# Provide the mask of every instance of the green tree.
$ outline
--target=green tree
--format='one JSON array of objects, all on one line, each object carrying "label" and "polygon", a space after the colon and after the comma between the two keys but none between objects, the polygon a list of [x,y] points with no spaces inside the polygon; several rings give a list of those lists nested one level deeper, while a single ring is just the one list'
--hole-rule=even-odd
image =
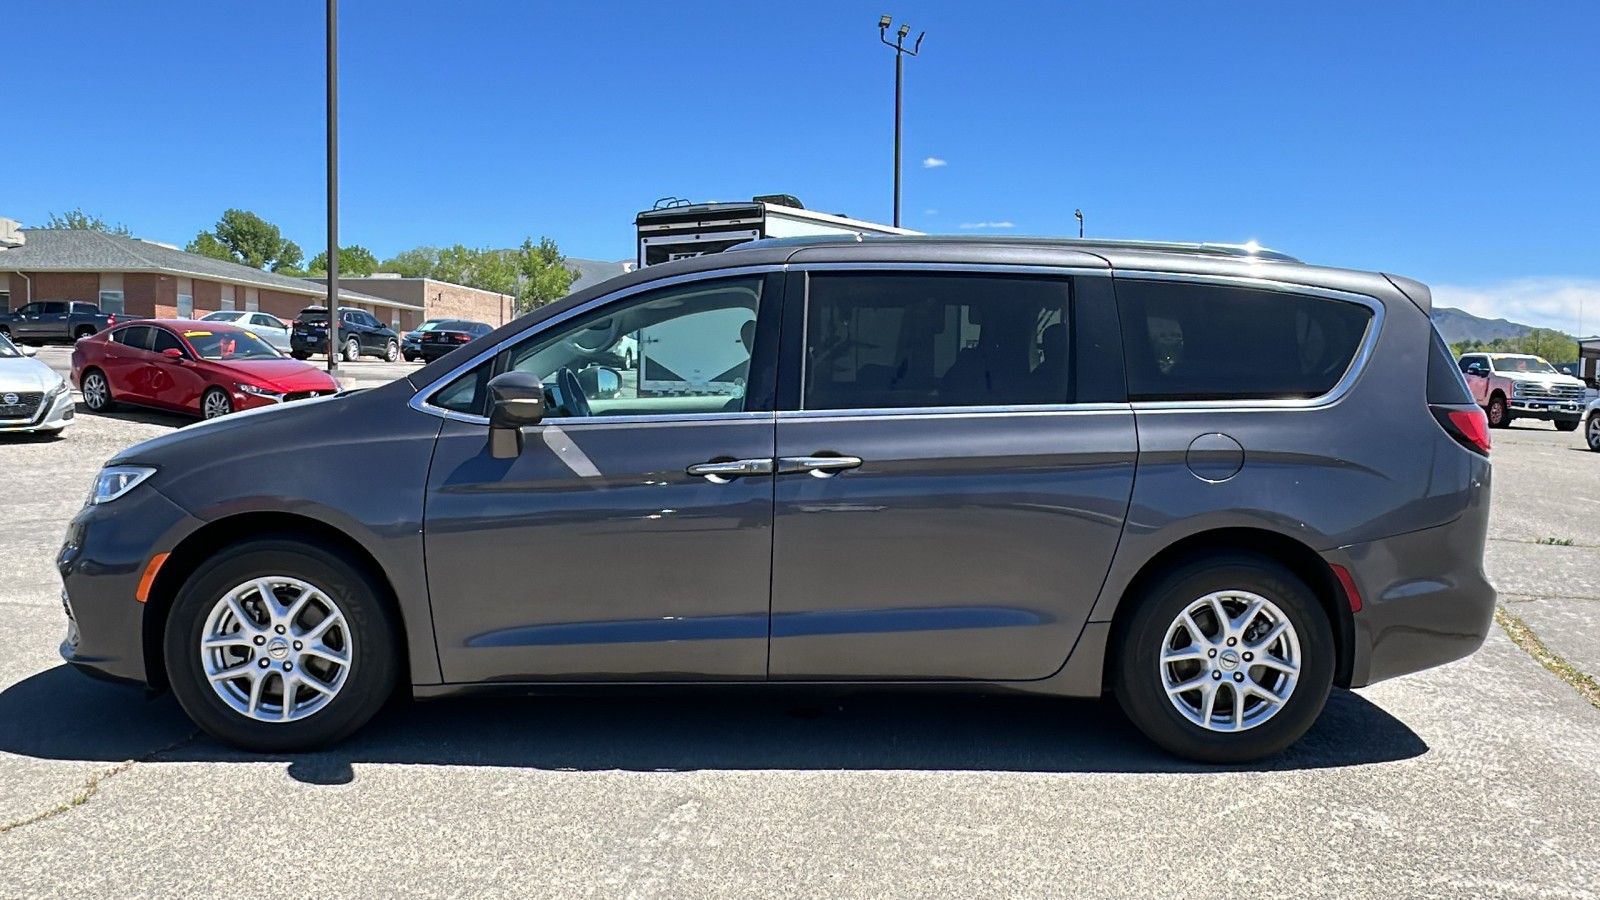
[{"label": "green tree", "polygon": [[408,278],[425,277],[432,277],[440,255],[439,249],[431,246],[423,246],[404,251],[385,261],[380,266],[379,271],[392,272]]},{"label": "green tree", "polygon": [[61,215],[50,213],[45,228],[52,229],[82,230],[95,231],[126,237],[132,237],[132,231],[122,224],[110,225],[101,216],[85,213],[80,206]]},{"label": "green tree", "polygon": [[1449,346],[1458,359],[1463,353],[1480,352],[1529,354],[1539,356],[1556,365],[1575,362],[1579,357],[1579,346],[1573,337],[1555,329],[1533,328],[1525,335],[1509,338],[1497,338],[1491,341],[1460,340]]},{"label": "green tree", "polygon": [[[288,273],[296,270],[303,259],[303,253],[296,243],[284,239],[279,228],[252,212],[238,209],[227,209],[210,232],[203,231],[185,248],[189,251],[229,260],[258,269],[268,269]],[[226,256],[216,254],[218,246],[226,251]]]},{"label": "green tree", "polygon": [[[379,270],[377,258],[367,249],[359,245],[340,248],[339,255],[341,276],[361,277],[370,275]],[[307,270],[312,275],[327,275],[328,256],[325,250],[312,258]]]},{"label": "green tree", "polygon": [[525,313],[565,296],[569,292],[577,271],[566,266],[566,259],[552,239],[543,236],[536,245],[529,237],[514,254],[521,278],[516,292],[518,313]]}]

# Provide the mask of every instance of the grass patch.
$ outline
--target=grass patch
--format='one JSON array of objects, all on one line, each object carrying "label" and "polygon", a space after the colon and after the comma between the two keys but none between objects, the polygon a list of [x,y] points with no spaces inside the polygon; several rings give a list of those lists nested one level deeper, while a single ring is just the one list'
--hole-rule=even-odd
[{"label": "grass patch", "polygon": [[132,759],[93,775],[69,798],[58,805],[20,819],[0,823],[0,835],[11,830],[38,822],[69,811],[88,802],[97,792],[101,781],[127,770],[135,764]]},{"label": "grass patch", "polygon": [[1540,545],[1562,546],[1567,547],[1574,546],[1575,542],[1572,538],[1542,537],[1535,542]]},{"label": "grass patch", "polygon": [[1531,629],[1518,617],[1502,606],[1496,606],[1495,620],[1506,632],[1516,645],[1528,653],[1543,666],[1572,687],[1596,708],[1600,708],[1600,684],[1592,677],[1574,667],[1561,656],[1548,649]]}]

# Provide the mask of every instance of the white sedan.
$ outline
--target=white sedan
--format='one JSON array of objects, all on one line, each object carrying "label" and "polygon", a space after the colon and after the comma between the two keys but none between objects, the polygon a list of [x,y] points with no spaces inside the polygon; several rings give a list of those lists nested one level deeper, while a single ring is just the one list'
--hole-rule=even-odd
[{"label": "white sedan", "polygon": [[73,421],[75,405],[69,386],[62,376],[34,358],[34,348],[19,349],[4,336],[0,334],[0,432],[59,433]]},{"label": "white sedan", "polygon": [[288,325],[274,316],[257,311],[224,310],[208,314],[199,321],[224,322],[251,331],[281,352],[286,353],[290,352],[290,330]]}]

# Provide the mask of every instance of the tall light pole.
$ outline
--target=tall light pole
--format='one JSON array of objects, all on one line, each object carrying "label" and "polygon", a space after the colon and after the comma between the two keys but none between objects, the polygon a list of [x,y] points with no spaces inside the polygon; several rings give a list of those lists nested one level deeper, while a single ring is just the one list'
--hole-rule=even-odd
[{"label": "tall light pole", "polygon": [[1074,214],[1078,224],[1078,236],[1081,240],[1084,236],[1084,217],[1080,207],[1080,209],[1075,209]]},{"label": "tall light pole", "polygon": [[338,217],[337,36],[337,0],[327,0],[326,6],[327,170],[327,191],[328,287],[327,370],[332,377],[337,371],[337,351],[335,346],[339,341],[338,327],[340,320],[338,303],[339,291]]},{"label": "tall light pole", "polygon": [[895,43],[888,41],[886,33],[892,23],[891,16],[885,15],[880,18],[880,41],[895,50],[894,183],[893,225],[899,228],[901,220],[901,163],[903,57],[907,54],[917,56],[925,32],[920,33],[911,49],[907,49],[902,45],[910,30],[910,25],[904,24],[900,25]]}]

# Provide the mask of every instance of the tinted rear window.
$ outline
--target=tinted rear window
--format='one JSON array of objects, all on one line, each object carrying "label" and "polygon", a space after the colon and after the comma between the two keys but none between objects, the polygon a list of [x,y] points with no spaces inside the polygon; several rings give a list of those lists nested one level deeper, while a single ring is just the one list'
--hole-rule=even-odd
[{"label": "tinted rear window", "polygon": [[1328,393],[1348,371],[1372,317],[1371,310],[1358,304],[1275,291],[1196,283],[1119,280],[1115,282],[1126,354],[1129,399],[1134,400],[1213,400],[1313,398]]},{"label": "tinted rear window", "polygon": [[1474,402],[1464,381],[1463,376],[1439,332],[1434,327],[1431,331],[1427,383],[1427,399],[1430,404],[1468,404]]}]

